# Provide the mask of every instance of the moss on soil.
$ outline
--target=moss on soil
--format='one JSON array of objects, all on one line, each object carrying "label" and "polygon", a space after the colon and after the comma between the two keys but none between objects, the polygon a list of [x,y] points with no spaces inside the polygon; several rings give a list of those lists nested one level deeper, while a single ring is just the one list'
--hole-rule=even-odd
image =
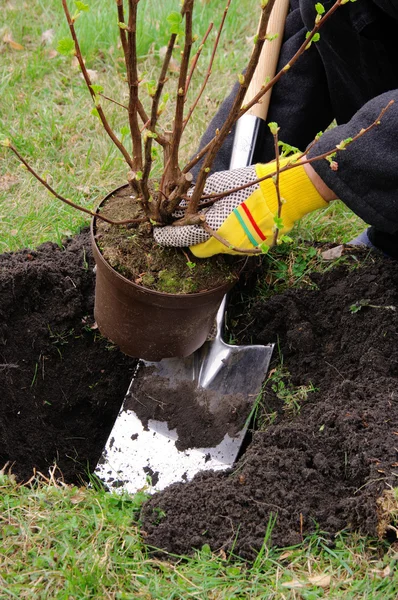
[{"label": "moss on soil", "polygon": [[[181,293],[186,294],[199,292],[215,288],[237,278],[238,274],[246,258],[219,255],[206,259],[198,259],[186,248],[163,248],[155,242],[147,224],[119,226],[112,225],[97,219],[95,236],[100,251],[109,264],[123,276],[137,284],[161,292],[176,294]],[[116,191],[101,208],[101,214],[116,221],[139,218],[142,214],[138,205],[131,194],[130,188],[126,186]]]}]

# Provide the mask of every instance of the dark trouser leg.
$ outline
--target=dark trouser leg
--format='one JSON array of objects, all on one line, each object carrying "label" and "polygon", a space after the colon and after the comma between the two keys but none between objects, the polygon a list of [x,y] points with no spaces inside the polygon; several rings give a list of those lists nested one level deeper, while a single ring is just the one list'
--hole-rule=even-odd
[{"label": "dark trouser leg", "polygon": [[[316,46],[324,66],[334,114],[338,123],[345,123],[369,100],[389,90],[398,88],[397,52],[395,39],[397,22],[368,0],[362,0],[356,4],[349,3],[341,7],[322,30],[320,40]],[[360,241],[366,244],[367,237],[374,246],[390,256],[398,259],[398,235],[384,232],[374,227],[370,227]],[[301,0],[301,14],[304,22],[309,28],[314,18],[314,6],[312,0]],[[333,4],[332,0],[328,0],[324,3],[326,10]]]}]

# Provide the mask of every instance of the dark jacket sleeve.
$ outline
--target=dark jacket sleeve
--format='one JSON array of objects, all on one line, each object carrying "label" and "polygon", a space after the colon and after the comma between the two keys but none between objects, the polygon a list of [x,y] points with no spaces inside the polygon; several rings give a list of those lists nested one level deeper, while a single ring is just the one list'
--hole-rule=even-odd
[{"label": "dark jacket sleeve", "polygon": [[328,160],[315,161],[312,166],[324,181],[349,208],[369,224],[383,231],[392,234],[398,232],[398,90],[392,90],[374,98],[362,107],[348,123],[325,132],[308,154],[310,158],[331,150],[345,138],[353,137],[376,120],[381,111],[391,99],[395,101],[382,118],[380,124],[351,144],[343,151],[338,152],[335,159],[339,165],[337,171],[331,170]]}]

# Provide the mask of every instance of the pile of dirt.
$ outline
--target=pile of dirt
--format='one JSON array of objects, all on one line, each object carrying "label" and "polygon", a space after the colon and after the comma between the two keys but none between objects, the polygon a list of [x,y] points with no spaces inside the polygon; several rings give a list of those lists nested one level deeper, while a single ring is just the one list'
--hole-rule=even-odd
[{"label": "pile of dirt", "polygon": [[[376,534],[378,520],[376,500],[388,485],[397,485],[398,385],[398,262],[368,257],[367,264],[356,270],[337,268],[322,276],[313,276],[318,289],[289,290],[266,301],[259,300],[240,316],[237,326],[238,343],[266,343],[277,340],[283,359],[285,377],[278,381],[270,381],[264,395],[264,413],[272,413],[272,424],[254,433],[252,441],[235,469],[228,473],[201,473],[189,484],[176,484],[152,498],[144,508],[142,518],[147,543],[174,553],[188,553],[206,543],[214,550],[231,550],[250,560],[261,547],[270,517],[277,517],[271,542],[281,546],[299,543],[307,533],[320,529],[332,534],[347,527],[371,534]],[[285,410],[275,391],[293,390],[301,385],[310,391],[297,417]],[[275,362],[281,361],[276,350]]]},{"label": "pile of dirt", "polygon": [[[177,553],[189,553],[207,543],[215,550],[229,550],[251,559],[260,548],[271,516],[277,519],[272,535],[273,544],[284,545],[300,542],[303,536],[319,527],[330,534],[347,527],[374,535],[378,520],[376,500],[387,486],[397,484],[398,376],[397,341],[398,307],[398,262],[369,256],[361,268],[339,267],[323,275],[313,275],[314,289],[291,290],[267,300],[256,300],[248,307],[236,306],[236,335],[239,343],[261,343],[277,342],[285,364],[282,378],[272,380],[264,391],[262,422],[272,413],[265,428],[257,430],[236,468],[228,473],[201,473],[191,482],[172,486],[153,497],[143,508],[141,519],[147,543]],[[135,361],[121,354],[92,328],[94,277],[87,233],[67,241],[63,250],[48,242],[36,250],[0,255],[0,463],[13,462],[13,471],[21,481],[31,476],[33,467],[46,474],[55,460],[68,483],[76,483],[94,467],[110,431],[134,369]],[[299,385],[309,391],[297,416],[285,409],[272,387],[292,394]],[[281,356],[274,352],[275,367]]]},{"label": "pile of dirt", "polygon": [[88,234],[84,233],[66,242],[64,250],[52,243],[46,243],[34,251],[25,251],[0,255],[0,468],[9,460],[12,464],[12,471],[21,481],[30,478],[35,468],[45,474],[55,461],[58,465],[66,481],[74,483],[87,478],[90,470],[95,467],[129,384],[136,361],[122,354],[93,328],[94,275]]}]

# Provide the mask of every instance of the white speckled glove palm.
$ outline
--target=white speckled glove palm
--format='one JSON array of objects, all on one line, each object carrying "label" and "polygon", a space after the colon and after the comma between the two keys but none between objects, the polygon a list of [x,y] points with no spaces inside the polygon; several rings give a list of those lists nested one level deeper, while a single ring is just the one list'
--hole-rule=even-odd
[{"label": "white speckled glove palm", "polygon": [[[217,200],[214,205],[201,211],[205,215],[207,224],[232,246],[246,250],[263,244],[272,245],[273,234],[278,205],[275,185],[271,178]],[[282,234],[291,230],[295,222],[311,211],[327,206],[327,202],[322,198],[308,177],[303,166],[297,166],[280,174],[280,192],[283,199],[282,218],[283,223]],[[162,246],[189,246],[193,254],[198,257],[207,257],[220,253],[239,254],[207,233],[200,225],[158,227],[154,229],[155,240]],[[235,188],[275,172],[277,167],[274,161],[265,165],[258,165],[216,173],[208,178],[205,189],[205,194],[218,193]],[[280,160],[280,168],[293,161],[294,156]]]}]

